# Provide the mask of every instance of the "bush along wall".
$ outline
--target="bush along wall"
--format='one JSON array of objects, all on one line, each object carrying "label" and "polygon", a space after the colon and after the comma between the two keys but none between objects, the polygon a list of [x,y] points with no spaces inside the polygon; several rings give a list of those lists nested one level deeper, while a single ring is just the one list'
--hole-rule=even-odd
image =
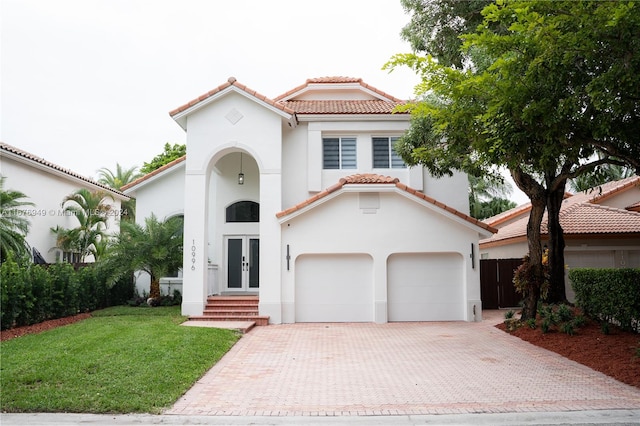
[{"label": "bush along wall", "polygon": [[0,328],[4,329],[33,324],[50,319],[54,319],[115,305],[123,304],[133,296],[134,286],[132,277],[121,280],[111,287],[106,284],[106,279],[99,270],[91,265],[76,269],[68,263],[59,263],[46,266],[32,264],[20,265],[9,257],[0,267]]},{"label": "bush along wall", "polygon": [[606,323],[618,324],[622,329],[640,332],[640,269],[636,268],[612,269],[595,269],[586,268],[570,270],[569,277],[576,295],[576,303],[588,316],[599,319]]}]

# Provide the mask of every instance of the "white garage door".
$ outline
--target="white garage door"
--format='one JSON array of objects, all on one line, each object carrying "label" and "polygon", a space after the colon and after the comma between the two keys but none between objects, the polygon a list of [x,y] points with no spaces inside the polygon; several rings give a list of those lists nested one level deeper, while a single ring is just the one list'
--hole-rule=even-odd
[{"label": "white garage door", "polygon": [[296,277],[295,292],[295,322],[370,322],[374,320],[374,316],[372,260],[371,256],[364,254],[342,254],[338,255],[301,255],[296,259],[295,270]]},{"label": "white garage door", "polygon": [[463,260],[461,255],[453,253],[418,253],[414,254],[394,254],[388,258],[388,321],[425,321],[464,320],[465,295],[463,289]]}]

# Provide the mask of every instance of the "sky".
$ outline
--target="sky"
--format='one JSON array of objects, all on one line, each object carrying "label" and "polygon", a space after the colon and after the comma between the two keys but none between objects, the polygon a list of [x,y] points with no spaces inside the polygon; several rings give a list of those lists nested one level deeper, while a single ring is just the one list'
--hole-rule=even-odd
[{"label": "sky", "polygon": [[410,52],[410,46],[398,35],[410,18],[397,0],[0,0],[0,140],[85,176],[94,178],[102,166],[115,171],[116,162],[125,167],[140,166],[162,152],[165,143],[186,143],[186,134],[170,117],[168,112],[222,84],[231,76],[257,92],[273,98],[305,82],[307,78],[330,76],[360,77],[365,82],[398,98],[411,99],[418,78],[410,69],[397,69],[390,73],[381,68],[394,54]]}]

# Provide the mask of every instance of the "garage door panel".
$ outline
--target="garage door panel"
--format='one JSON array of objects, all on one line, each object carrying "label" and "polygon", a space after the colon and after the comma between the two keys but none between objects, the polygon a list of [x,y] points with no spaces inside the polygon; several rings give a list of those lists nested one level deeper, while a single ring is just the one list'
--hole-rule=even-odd
[{"label": "garage door panel", "polygon": [[296,322],[372,322],[374,317],[372,259],[368,254],[345,254],[343,255],[301,255],[296,260],[296,267],[295,302]]},{"label": "garage door panel", "polygon": [[453,253],[413,253],[411,254],[395,254],[389,257],[388,264],[388,315],[389,321],[427,321],[464,320],[463,262],[460,255]]}]

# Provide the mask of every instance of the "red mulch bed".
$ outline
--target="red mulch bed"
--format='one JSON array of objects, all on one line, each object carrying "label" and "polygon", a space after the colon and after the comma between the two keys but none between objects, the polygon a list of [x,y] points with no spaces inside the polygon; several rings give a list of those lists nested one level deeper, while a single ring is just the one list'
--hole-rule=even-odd
[{"label": "red mulch bed", "polygon": [[[630,385],[640,388],[640,359],[636,351],[640,344],[640,334],[622,331],[611,325],[609,334],[603,334],[598,323],[589,320],[586,324],[577,330],[575,335],[571,336],[553,329],[544,335],[538,326],[536,330],[524,325],[510,333],[535,345],[557,353],[563,356]],[[506,332],[505,324],[501,323],[495,326]]]},{"label": "red mulch bed", "polygon": [[58,319],[48,320],[34,325],[18,327],[6,330],[2,330],[0,333],[0,341],[3,341],[29,334],[37,333],[83,320],[92,316],[88,313],[83,313],[77,315]]}]

